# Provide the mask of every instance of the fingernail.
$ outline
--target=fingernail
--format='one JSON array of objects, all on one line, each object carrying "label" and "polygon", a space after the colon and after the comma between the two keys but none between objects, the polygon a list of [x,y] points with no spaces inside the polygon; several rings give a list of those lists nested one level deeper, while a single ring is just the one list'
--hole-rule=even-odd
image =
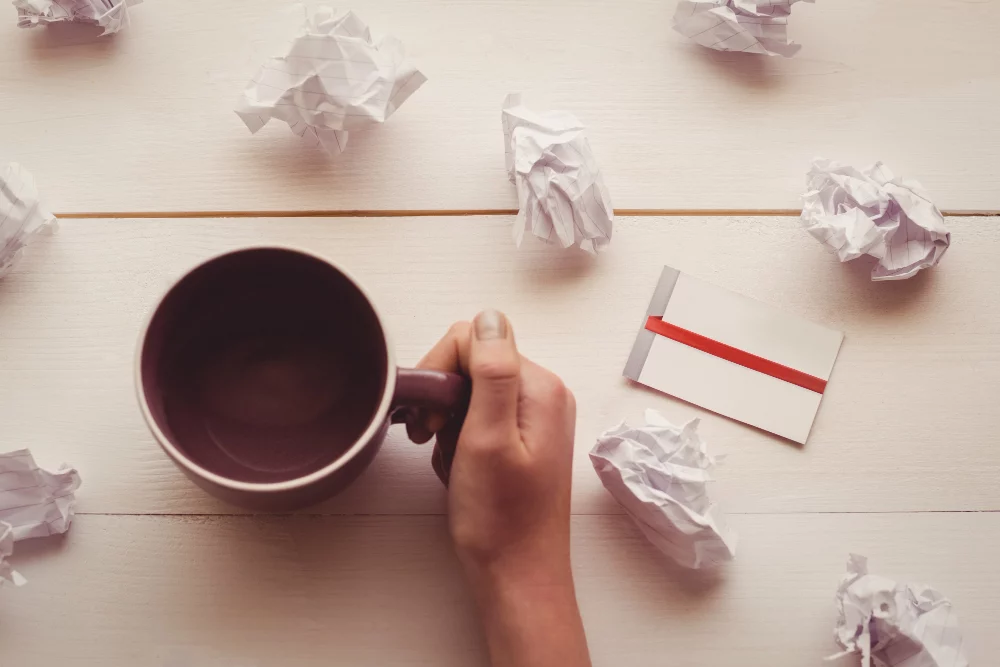
[{"label": "fingernail", "polygon": [[476,317],[474,321],[476,337],[479,340],[488,340],[505,338],[507,329],[507,324],[505,316],[497,310],[492,309],[488,309],[479,313]]}]

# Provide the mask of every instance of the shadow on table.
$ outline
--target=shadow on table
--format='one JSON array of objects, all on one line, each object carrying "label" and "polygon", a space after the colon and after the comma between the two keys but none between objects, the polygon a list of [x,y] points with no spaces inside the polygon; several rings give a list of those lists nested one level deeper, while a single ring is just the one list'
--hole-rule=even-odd
[{"label": "shadow on table", "polygon": [[[319,145],[295,135],[284,121],[273,119],[253,136],[233,114],[232,118],[242,129],[233,156],[240,161],[239,168],[255,172],[263,180],[285,180],[294,188],[312,187],[333,189],[338,187],[337,175],[351,165],[347,160],[338,160]],[[337,157],[343,158],[347,156],[346,152]]]},{"label": "shadow on table", "polygon": [[526,231],[520,248],[512,248],[515,241],[511,240],[512,252],[516,250],[515,263],[517,279],[532,288],[555,289],[575,283],[589,274],[599,266],[600,257],[591,255],[577,247],[563,248],[554,244],[549,244],[533,236],[530,231]]},{"label": "shadow on table", "polygon": [[764,55],[717,51],[695,44],[687,44],[684,50],[687,57],[697,66],[709,71],[713,74],[741,87],[761,91],[777,88],[781,85],[781,78],[772,61],[772,57]]},{"label": "shadow on table", "polygon": [[611,555],[607,561],[615,565],[615,574],[622,584],[635,589],[635,595],[646,598],[651,608],[665,608],[681,606],[688,610],[709,604],[721,590],[726,580],[726,566],[714,569],[694,570],[683,567],[654,547],[627,515],[607,516],[616,539],[607,541]]},{"label": "shadow on table", "polygon": [[32,283],[32,276],[43,270],[54,261],[61,261],[65,259],[61,254],[61,249],[56,238],[58,226],[29,237],[25,246],[20,249],[8,267],[9,271],[0,278],[0,306],[6,294],[12,295],[27,292],[36,286]]},{"label": "shadow on table", "polygon": [[28,539],[16,542],[10,560],[15,569],[29,562],[35,563],[42,562],[50,558],[58,557],[66,547],[68,540],[72,538],[66,534],[62,534],[48,537]]},{"label": "shadow on table", "polygon": [[840,265],[840,280],[844,288],[838,292],[851,302],[851,306],[883,317],[905,315],[924,308],[928,305],[926,298],[931,294],[931,288],[937,267],[922,270],[912,277],[904,280],[872,282],[871,277],[872,270],[879,261],[867,255]]},{"label": "shadow on table", "polygon": [[[351,131],[343,152],[333,155],[323,147],[314,136],[297,137],[285,121],[273,118],[253,136],[244,127],[231,153],[235,162],[234,166],[251,177],[265,182],[278,181],[285,183],[291,192],[331,191],[330,203],[319,207],[327,209],[343,209],[336,202],[344,200],[335,193],[347,190],[370,190],[372,186],[370,175],[382,161],[394,160],[400,146],[407,144],[398,122],[365,130]],[[394,184],[390,182],[376,185],[391,188]],[[233,123],[241,124],[233,114]]]},{"label": "shadow on table", "polygon": [[84,23],[61,22],[24,29],[29,35],[25,42],[34,57],[44,57],[51,54],[64,55],[59,49],[67,47],[87,47],[83,49],[74,49],[71,54],[76,58],[82,55],[93,56],[105,56],[115,51],[120,40],[118,33],[103,36],[103,28],[96,25]]}]

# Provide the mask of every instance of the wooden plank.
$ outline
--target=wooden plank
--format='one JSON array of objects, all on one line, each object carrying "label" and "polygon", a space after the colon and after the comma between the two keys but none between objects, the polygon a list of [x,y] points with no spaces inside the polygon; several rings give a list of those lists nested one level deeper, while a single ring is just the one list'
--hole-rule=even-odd
[{"label": "wooden plank", "polygon": [[[455,666],[487,665],[475,612],[451,548],[444,517],[138,517],[79,516],[65,541],[17,544],[14,563],[29,580],[27,587],[0,591],[0,663],[8,665],[247,667],[346,665]],[[869,555],[872,572],[936,587],[955,603],[971,664],[986,664],[1000,652],[997,557],[1000,552],[1000,513],[896,514],[744,516],[734,518],[742,539],[738,559],[714,578],[683,571],[663,560],[625,516],[573,518],[573,556],[579,597],[595,667],[616,665],[786,667],[818,664],[833,651],[834,595],[849,549]],[[858,664],[845,659],[835,667]]]},{"label": "wooden plank", "polygon": [[[284,243],[308,248],[343,263],[370,289],[385,314],[402,364],[415,363],[454,320],[472,317],[481,307],[496,306],[510,314],[523,352],[561,375],[578,398],[575,510],[584,513],[618,512],[591,469],[587,454],[597,435],[623,418],[641,420],[643,408],[656,407],[677,423],[701,415],[703,435],[715,451],[730,454],[719,474],[718,497],[734,512],[1000,510],[997,397],[1000,393],[1000,269],[1000,227],[994,218],[951,219],[954,243],[940,266],[902,283],[871,283],[865,263],[842,265],[789,218],[622,218],[610,249],[596,259],[534,243],[517,250],[510,239],[511,217],[480,218],[124,220],[68,220],[54,237],[37,240],[13,273],[0,283],[0,449],[31,448],[41,463],[73,462],[83,473],[82,512],[232,512],[204,495],[179,474],[154,443],[139,414],[132,388],[132,355],[140,322],[173,278],[213,253],[253,243]],[[847,333],[809,443],[803,448],[622,380],[621,373],[663,263]],[[316,511],[338,513],[434,513],[444,511],[445,495],[429,467],[429,449],[413,446],[395,429],[373,469],[345,494]]]},{"label": "wooden plank", "polygon": [[397,35],[430,79],[382,129],[352,135],[349,151],[336,160],[305,146],[279,122],[252,138],[232,111],[236,97],[264,59],[281,51],[277,4],[266,0],[217,0],[208,11],[193,12],[185,2],[150,2],[134,10],[132,27],[111,39],[96,38],[97,31],[60,26],[34,31],[18,30],[9,7],[0,25],[0,154],[31,168],[56,212],[516,209],[516,194],[504,175],[500,106],[507,92],[522,90],[532,106],[572,110],[586,125],[616,207],[627,209],[797,209],[808,161],[821,155],[862,166],[879,158],[899,173],[922,181],[942,209],[1000,211],[993,166],[1000,151],[1000,128],[994,119],[1000,100],[1000,48],[994,34],[1000,15],[1000,3],[954,0],[841,0],[794,7],[789,33],[804,47],[792,60],[717,53],[691,44],[670,29],[674,3],[661,0],[498,0],[456,3],[443,0],[360,0],[351,6],[377,31]]}]

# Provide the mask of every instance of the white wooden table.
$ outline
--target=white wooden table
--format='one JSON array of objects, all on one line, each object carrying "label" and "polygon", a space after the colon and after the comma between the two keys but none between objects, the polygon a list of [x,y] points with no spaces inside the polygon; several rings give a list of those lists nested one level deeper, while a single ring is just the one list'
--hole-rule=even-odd
[{"label": "white wooden table", "polygon": [[[339,498],[294,516],[249,516],[195,489],[163,456],[142,423],[132,392],[130,364],[140,321],[170,280],[209,254],[251,243],[281,242],[306,247],[344,263],[369,287],[390,321],[402,363],[413,363],[452,322],[494,305],[510,315],[525,353],[563,376],[579,403],[574,496],[574,565],[595,665],[802,667],[832,652],[833,594],[848,551],[867,554],[878,573],[933,584],[955,601],[974,665],[990,665],[1000,653],[1000,450],[1000,228],[996,216],[949,216],[954,244],[940,266],[903,283],[872,284],[865,265],[839,265],[794,219],[808,159],[819,154],[860,165],[877,158],[925,184],[941,208],[955,213],[1000,212],[996,165],[1000,159],[1000,47],[991,35],[1000,21],[1000,3],[951,0],[827,0],[794,9],[790,33],[805,46],[793,60],[743,58],[698,50],[671,31],[669,0],[368,0],[352,5],[375,29],[398,35],[431,80],[381,129],[357,137],[339,159],[305,147],[280,124],[251,137],[232,112],[233,100],[261,60],[276,2],[221,0],[200,5],[150,0],[134,10],[132,28],[109,40],[84,30],[17,31],[10,8],[0,20],[0,155],[28,166],[62,222],[58,235],[37,242],[0,288],[0,451],[29,446],[42,464],[74,463],[84,478],[76,521],[65,539],[18,543],[14,560],[30,585],[0,592],[0,666],[99,666],[249,666],[486,665],[483,643],[446,534],[444,493],[429,467],[429,452],[394,431],[373,467]],[[663,263],[846,331],[847,337],[810,441],[802,448],[621,380],[621,369]],[[714,491],[742,536],[737,560],[714,578],[681,571],[656,554],[602,488],[586,457],[596,435],[622,418],[637,420],[648,406],[677,421],[700,415],[712,449],[729,454]],[[620,215],[610,250],[596,259],[535,245],[516,250],[509,236],[516,199],[503,171],[499,104],[510,90],[524,90],[529,102],[569,109],[584,119]]]}]

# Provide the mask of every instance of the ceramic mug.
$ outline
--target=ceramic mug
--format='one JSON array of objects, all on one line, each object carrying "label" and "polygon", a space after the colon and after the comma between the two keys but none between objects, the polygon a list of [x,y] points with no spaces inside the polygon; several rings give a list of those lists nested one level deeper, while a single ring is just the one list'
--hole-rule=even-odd
[{"label": "ceramic mug", "polygon": [[393,416],[406,407],[426,407],[464,415],[469,393],[468,380],[457,374],[397,368],[385,327],[371,299],[354,279],[330,262],[304,251],[278,247],[256,247],[231,252],[209,259],[180,278],[157,304],[139,337],[135,372],[139,405],[150,429],[163,450],[186,475],[209,493],[232,503],[259,510],[285,510],[316,503],[342,490],[369,465],[380,447]]}]

